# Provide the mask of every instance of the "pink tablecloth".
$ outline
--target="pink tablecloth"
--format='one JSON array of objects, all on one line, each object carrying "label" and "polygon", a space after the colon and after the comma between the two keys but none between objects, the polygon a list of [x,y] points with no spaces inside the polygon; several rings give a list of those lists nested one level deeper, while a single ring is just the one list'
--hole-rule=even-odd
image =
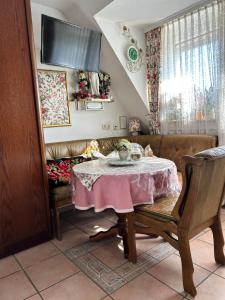
[{"label": "pink tablecloth", "polygon": [[81,182],[80,179],[76,176],[76,172],[72,176],[72,201],[77,209],[84,210],[94,207],[95,211],[98,212],[102,211],[107,208],[113,208],[116,212],[121,213],[132,212],[135,205],[142,204],[151,204],[154,200],[157,197],[166,195],[172,192],[179,192],[180,188],[178,180],[176,165],[169,161],[168,169],[167,167],[162,170],[140,174],[136,174],[114,175],[104,175],[98,178],[94,184],[90,192]]}]

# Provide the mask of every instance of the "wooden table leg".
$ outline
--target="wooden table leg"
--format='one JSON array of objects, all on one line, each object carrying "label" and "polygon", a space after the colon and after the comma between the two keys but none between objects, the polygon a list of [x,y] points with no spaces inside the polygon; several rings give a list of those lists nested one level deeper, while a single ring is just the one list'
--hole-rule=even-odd
[{"label": "wooden table leg", "polygon": [[127,214],[118,214],[118,224],[117,222],[118,228],[118,232],[121,237],[122,237],[124,250],[124,257],[127,258],[128,258],[129,250],[128,246],[128,242],[127,225]]},{"label": "wooden table leg", "polygon": [[96,235],[89,236],[89,240],[92,241],[97,241],[107,238],[113,237],[118,235],[119,234],[118,230],[118,226],[117,224],[113,226],[112,227],[105,231],[101,231],[95,234]]},{"label": "wooden table leg", "polygon": [[106,231],[101,231],[96,234],[89,237],[90,241],[97,241],[107,238],[113,237],[118,235],[122,237],[124,249],[124,255],[126,259],[128,256],[128,246],[127,227],[127,214],[123,213],[117,213],[118,218],[117,223],[108,230]]}]

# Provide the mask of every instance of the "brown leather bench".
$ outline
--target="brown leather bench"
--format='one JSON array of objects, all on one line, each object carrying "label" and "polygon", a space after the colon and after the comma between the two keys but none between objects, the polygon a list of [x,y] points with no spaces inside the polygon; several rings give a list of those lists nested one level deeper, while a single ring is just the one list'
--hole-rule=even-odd
[{"label": "brown leather bench", "polygon": [[[114,147],[120,138],[125,138],[133,142],[138,143],[145,148],[149,143],[153,151],[154,155],[174,161],[179,172],[181,169],[181,160],[184,155],[192,155],[203,150],[215,147],[217,146],[217,136],[201,135],[143,135],[141,136],[112,137],[100,139],[97,139],[101,152],[106,155],[113,151]],[[73,157],[82,154],[90,143],[91,140],[76,140],[78,141],[73,141],[54,143],[46,144],[46,159],[52,160],[67,157]],[[56,187],[49,190],[52,210],[53,212],[57,239],[61,239],[60,226],[60,210],[64,207],[71,205],[71,190],[69,184],[68,186]]]}]

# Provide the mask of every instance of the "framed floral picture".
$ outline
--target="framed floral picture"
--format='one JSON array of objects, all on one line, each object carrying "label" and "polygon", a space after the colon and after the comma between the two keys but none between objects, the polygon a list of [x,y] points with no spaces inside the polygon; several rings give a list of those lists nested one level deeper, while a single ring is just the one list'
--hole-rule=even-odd
[{"label": "framed floral picture", "polygon": [[39,91],[41,107],[42,121],[43,127],[54,127],[67,126],[71,126],[70,119],[69,104],[68,100],[67,83],[66,72],[62,71],[44,70],[38,69],[38,77]]}]

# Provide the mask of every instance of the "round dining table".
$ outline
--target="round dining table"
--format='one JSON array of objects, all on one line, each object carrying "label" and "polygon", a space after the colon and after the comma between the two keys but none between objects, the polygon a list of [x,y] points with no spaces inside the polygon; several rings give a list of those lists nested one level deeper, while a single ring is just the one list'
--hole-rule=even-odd
[{"label": "round dining table", "polygon": [[124,247],[124,253],[126,258],[128,254],[128,250],[126,242],[127,238],[126,233],[126,222],[127,214],[133,212],[136,205],[147,204],[153,204],[157,198],[164,197],[172,193],[177,193],[181,190],[177,174],[177,169],[175,163],[166,159],[155,157],[144,157],[138,161],[131,161],[121,162],[110,159],[101,159],[84,162],[73,167],[72,174],[72,201],[76,208],[80,210],[86,210],[90,208],[94,208],[95,212],[100,212],[108,208],[113,209],[118,216],[118,223],[105,232],[100,232],[95,235],[90,237],[91,240],[96,241],[106,237],[111,237],[118,234],[123,237]]}]

